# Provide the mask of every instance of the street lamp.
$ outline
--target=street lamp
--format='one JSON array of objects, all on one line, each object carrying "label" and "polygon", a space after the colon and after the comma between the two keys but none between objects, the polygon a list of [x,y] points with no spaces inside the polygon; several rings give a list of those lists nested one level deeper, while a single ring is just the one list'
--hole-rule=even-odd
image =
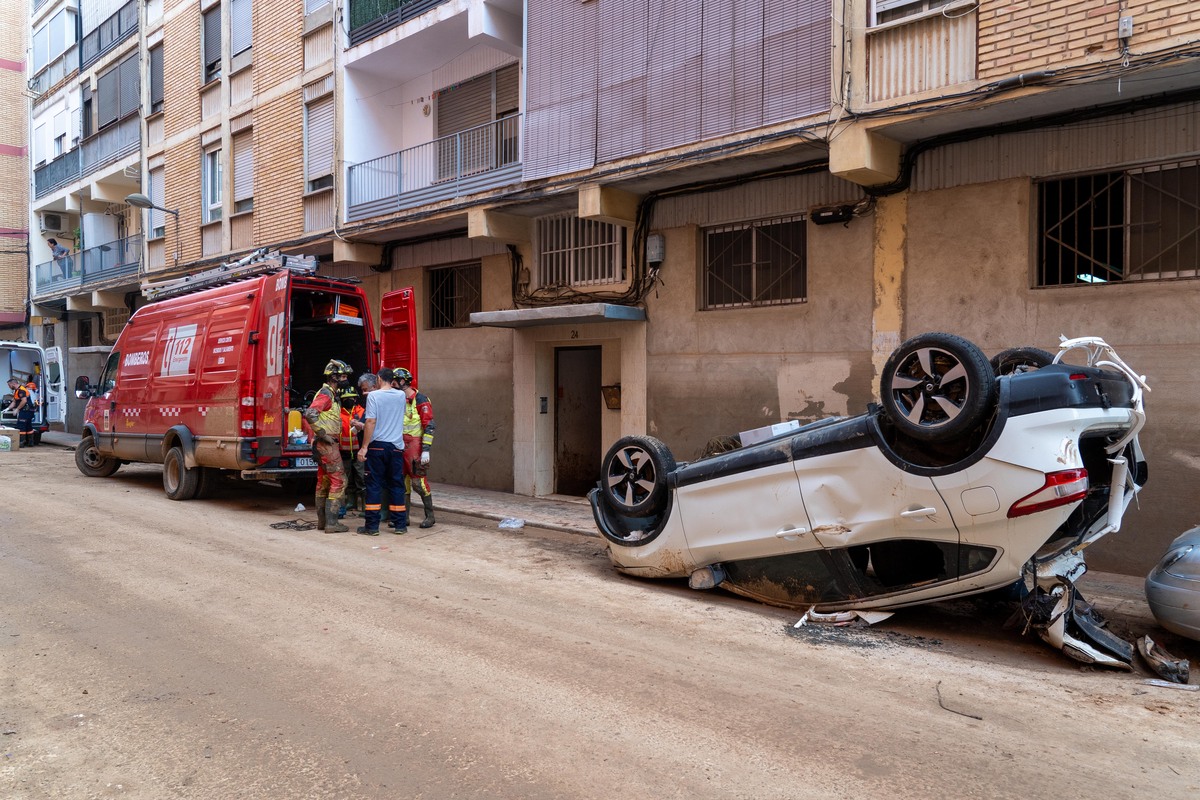
[{"label": "street lamp", "polygon": [[125,201],[128,205],[142,209],[150,209],[159,210],[174,216],[175,228],[175,247],[174,260],[175,266],[178,266],[180,258],[180,232],[179,211],[170,209],[154,204],[147,195],[140,193],[134,193],[126,196]]}]

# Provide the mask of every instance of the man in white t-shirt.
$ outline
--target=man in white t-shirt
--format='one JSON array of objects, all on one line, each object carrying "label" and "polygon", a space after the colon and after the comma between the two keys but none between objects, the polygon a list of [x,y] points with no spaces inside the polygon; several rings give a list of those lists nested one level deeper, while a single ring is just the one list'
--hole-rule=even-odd
[{"label": "man in white t-shirt", "polygon": [[404,392],[395,387],[394,370],[386,368],[379,371],[380,388],[367,394],[363,420],[362,444],[357,454],[357,459],[366,463],[365,525],[358,528],[359,533],[375,536],[379,534],[383,488],[388,487],[389,513],[394,525],[394,534],[407,533],[408,516],[405,501],[404,439],[403,430],[407,398]]}]

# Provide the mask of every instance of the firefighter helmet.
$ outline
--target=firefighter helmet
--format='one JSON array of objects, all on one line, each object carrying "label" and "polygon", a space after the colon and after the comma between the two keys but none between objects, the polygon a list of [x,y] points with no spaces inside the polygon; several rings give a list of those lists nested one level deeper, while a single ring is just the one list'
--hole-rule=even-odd
[{"label": "firefighter helmet", "polygon": [[393,370],[393,380],[399,383],[411,385],[413,381],[413,377],[410,371],[404,368],[397,368]]},{"label": "firefighter helmet", "polygon": [[353,371],[351,367],[343,361],[336,359],[331,359],[325,367],[324,372],[325,376],[342,375],[350,375]]}]

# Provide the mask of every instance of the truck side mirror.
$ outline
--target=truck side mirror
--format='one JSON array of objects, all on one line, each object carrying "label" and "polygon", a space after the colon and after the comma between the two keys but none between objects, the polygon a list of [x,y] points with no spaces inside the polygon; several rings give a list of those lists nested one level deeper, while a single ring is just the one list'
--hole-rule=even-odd
[{"label": "truck side mirror", "polygon": [[91,396],[92,392],[89,378],[86,376],[79,376],[75,383],[75,396],[80,399],[85,399]]}]

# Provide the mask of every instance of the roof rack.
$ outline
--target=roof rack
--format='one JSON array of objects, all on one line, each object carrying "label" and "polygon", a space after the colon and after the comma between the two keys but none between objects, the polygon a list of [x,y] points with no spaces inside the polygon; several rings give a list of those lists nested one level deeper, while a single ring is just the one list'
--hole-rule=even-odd
[{"label": "roof rack", "polygon": [[154,301],[211,288],[258,275],[284,270],[305,275],[315,274],[318,267],[317,259],[313,257],[286,255],[265,248],[261,248],[239,260],[176,279],[152,283],[142,283],[141,293],[150,301]]}]

